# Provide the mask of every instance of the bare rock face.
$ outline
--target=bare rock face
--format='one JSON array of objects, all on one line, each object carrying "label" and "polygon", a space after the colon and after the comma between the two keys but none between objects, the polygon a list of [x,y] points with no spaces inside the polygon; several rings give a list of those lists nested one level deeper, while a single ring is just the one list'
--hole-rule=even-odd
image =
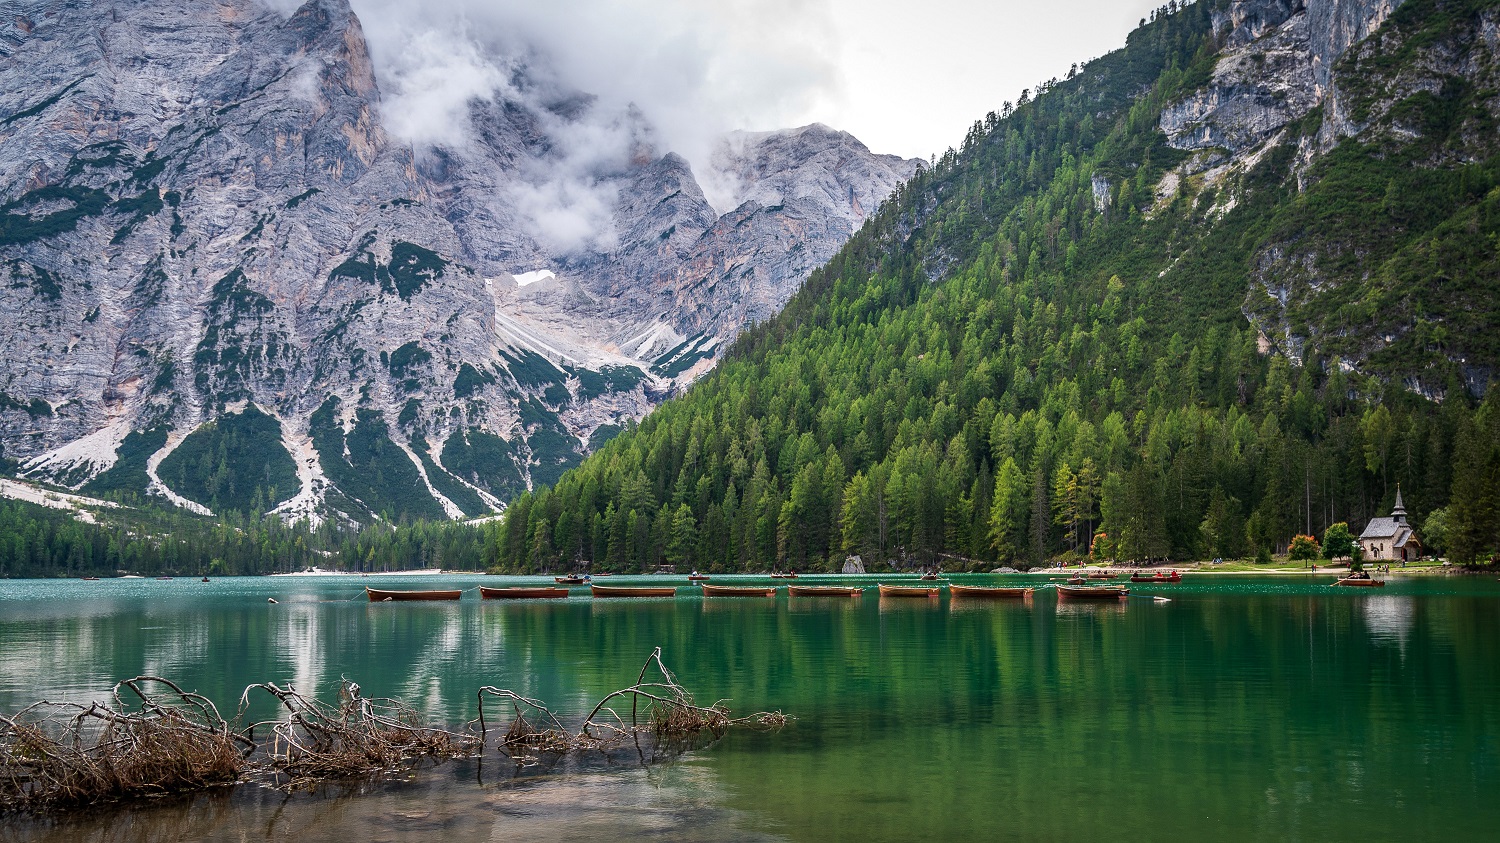
[{"label": "bare rock face", "polygon": [[1310,0],[1307,4],[1308,30],[1314,82],[1318,91],[1328,91],[1334,65],[1345,52],[1372,34],[1401,4],[1403,0]]},{"label": "bare rock face", "polygon": [[1226,47],[1216,67],[1212,83],[1193,97],[1165,108],[1159,122],[1173,147],[1186,150],[1223,149],[1232,157],[1248,154],[1290,122],[1299,119],[1317,106],[1338,97],[1331,85],[1332,66],[1348,49],[1371,34],[1400,4],[1401,0],[1244,0],[1232,4],[1224,20],[1217,22],[1225,34]]},{"label": "bare rock face", "polygon": [[[1346,141],[1369,149],[1408,150],[1418,168],[1450,169],[1493,153],[1498,144],[1490,128],[1500,116],[1500,103],[1485,93],[1468,103],[1458,143],[1422,142],[1431,129],[1410,105],[1424,97],[1443,99],[1458,91],[1493,92],[1500,84],[1500,11],[1491,6],[1467,14],[1436,18],[1450,10],[1412,7],[1400,11],[1402,0],[1238,0],[1215,22],[1224,44],[1209,85],[1162,110],[1159,124],[1171,146],[1193,153],[1157,187],[1163,200],[1190,181],[1216,189],[1214,214],[1228,213],[1238,201],[1238,178],[1278,149],[1288,156],[1300,188],[1307,189],[1322,157]],[[1303,228],[1285,233],[1252,254],[1244,315],[1261,333],[1263,344],[1299,361],[1314,334],[1337,339],[1349,335],[1347,328],[1311,318],[1335,299],[1361,300],[1382,288],[1375,264],[1335,267],[1340,260],[1365,261],[1368,249]],[[1387,319],[1380,336],[1346,343],[1338,365],[1354,370],[1411,331],[1416,319]],[[1404,378],[1405,388],[1439,400],[1450,385],[1419,371]],[[1454,358],[1470,391],[1482,395],[1491,373],[1460,356]],[[1393,179],[1383,195],[1360,196],[1374,219],[1402,197]],[[1452,325],[1462,324],[1465,313],[1484,312],[1483,304],[1456,305]],[[1396,311],[1389,299],[1370,311]],[[1292,125],[1311,116],[1317,123]]]},{"label": "bare rock face", "polygon": [[1222,149],[1233,155],[1254,148],[1289,122],[1305,114],[1318,102],[1311,85],[1313,59],[1307,48],[1307,15],[1299,14],[1271,30],[1267,35],[1223,56],[1216,67],[1212,84],[1191,98],[1170,106],[1161,114],[1160,125],[1174,148],[1195,150]]},{"label": "bare rock face", "polygon": [[215,422],[254,406],[280,422],[280,447],[297,462],[297,482],[263,490],[265,503],[290,516],[475,515],[492,510],[530,483],[550,480],[596,442],[699,374],[743,325],[772,314],[918,163],[872,154],[852,137],[820,126],[731,139],[723,160],[739,191],[737,207],[720,216],[684,158],[652,146],[649,125],[628,164],[588,176],[608,201],[609,235],[566,250],[538,236],[519,197],[555,151],[551,132],[589,107],[583,93],[545,114],[500,96],[471,104],[473,144],[416,150],[389,137],[380,122],[381,92],[360,25],[344,0],[312,0],[287,17],[252,0],[100,1],[14,3],[0,26],[0,331],[6,365],[0,375],[0,443],[28,474],[98,491],[155,492],[185,505],[212,509],[213,501],[186,499],[159,470],[164,461],[181,475],[189,461],[218,484],[261,483],[254,465],[217,465],[202,452]]},{"label": "bare rock face", "polygon": [[1240,49],[1278,27],[1295,14],[1306,11],[1307,0],[1240,0],[1229,4],[1228,8],[1213,21],[1216,31],[1225,33],[1225,49],[1230,51]]}]

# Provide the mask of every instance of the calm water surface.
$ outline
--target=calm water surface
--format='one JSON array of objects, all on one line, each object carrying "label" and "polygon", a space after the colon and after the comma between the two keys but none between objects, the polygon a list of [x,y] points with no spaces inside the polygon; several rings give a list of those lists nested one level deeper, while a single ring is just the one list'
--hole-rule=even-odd
[{"label": "calm water surface", "polygon": [[648,769],[573,765],[518,779],[492,775],[470,760],[422,771],[407,780],[293,795],[252,787],[42,825],[0,820],[5,840],[445,840],[745,840],[1108,839],[1336,840],[1492,839],[1500,813],[1500,583],[1491,578],[1395,579],[1384,590],[1333,589],[1322,579],[1200,577],[1176,586],[1138,586],[1135,593],[1168,595],[1170,603],[1133,598],[1119,605],[1060,604],[1046,591],[1031,601],[881,600],[872,589],[861,598],[704,599],[685,586],[676,599],[592,601],[481,602],[470,592],[457,604],[368,604],[361,587],[421,588],[533,583],[541,579],[413,576],[188,580],[0,581],[0,712],[38,699],[98,699],[115,681],[144,673],[172,677],[232,710],[245,684],[272,679],[330,698],[342,675],[357,680],[367,695],[401,697],[449,724],[473,718],[478,685],[506,687],[579,717],[604,693],[629,684],[654,646],[699,699],[726,698],[737,713],[779,708],[799,718],[779,734],[738,732],[677,762]]}]

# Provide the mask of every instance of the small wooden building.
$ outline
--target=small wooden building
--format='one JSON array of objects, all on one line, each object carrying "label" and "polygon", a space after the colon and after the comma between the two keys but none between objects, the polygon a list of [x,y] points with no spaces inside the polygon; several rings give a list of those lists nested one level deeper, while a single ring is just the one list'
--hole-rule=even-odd
[{"label": "small wooden building", "polygon": [[1394,506],[1389,517],[1371,519],[1358,539],[1365,560],[1370,561],[1414,561],[1423,554],[1422,544],[1407,520],[1399,484]]}]

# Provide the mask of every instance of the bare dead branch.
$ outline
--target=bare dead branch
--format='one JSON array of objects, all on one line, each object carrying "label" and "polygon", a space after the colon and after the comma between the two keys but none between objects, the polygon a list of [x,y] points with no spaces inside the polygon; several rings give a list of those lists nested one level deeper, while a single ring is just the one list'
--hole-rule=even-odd
[{"label": "bare dead branch", "polygon": [[[440,760],[483,753],[490,727],[486,703],[508,705],[514,714],[497,747],[524,764],[545,753],[604,752],[632,743],[646,763],[720,737],[732,726],[779,729],[791,719],[780,712],[764,712],[733,719],[723,700],[701,707],[667,668],[657,647],[643,664],[635,684],[604,696],[574,732],[542,702],[492,685],[478,689],[478,729],[455,732],[425,724],[416,708],[394,699],[364,697],[357,682],[341,680],[336,704],[305,696],[289,684],[257,683],[244,688],[234,720],[226,720],[210,699],[159,676],[139,676],[114,685],[108,704],[38,702],[10,716],[0,715],[0,810],[49,811],[109,800],[206,789],[256,778],[296,787],[326,780],[378,775],[423,760]],[[271,696],[282,715],[277,719],[244,724],[255,692]],[[631,702],[629,722],[610,703],[626,698]],[[270,729],[267,739],[256,741],[256,729]],[[642,748],[643,738],[650,739],[651,757]]]}]

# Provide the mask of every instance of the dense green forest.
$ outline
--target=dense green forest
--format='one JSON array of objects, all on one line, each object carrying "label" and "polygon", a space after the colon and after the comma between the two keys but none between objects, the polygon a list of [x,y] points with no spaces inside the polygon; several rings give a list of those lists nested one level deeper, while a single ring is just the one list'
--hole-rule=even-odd
[{"label": "dense green forest", "polygon": [[481,528],[441,522],[425,522],[394,526],[382,522],[357,531],[343,530],[328,522],[316,530],[301,522],[289,525],[276,516],[246,516],[232,511],[214,519],[148,505],[93,511],[94,524],[76,519],[71,512],[0,498],[0,577],[105,576],[126,572],[147,575],[243,575],[298,571],[313,567],[354,571],[385,571],[428,568],[479,570],[485,562],[486,536]]},{"label": "dense green forest", "polygon": [[[878,564],[1036,565],[1058,555],[1096,553],[1125,560],[1231,557],[1284,551],[1294,535],[1384,514],[1400,485],[1409,509],[1437,548],[1469,561],[1500,546],[1500,398],[1478,404],[1455,358],[1494,364],[1490,335],[1432,337],[1445,306],[1425,284],[1402,293],[1403,273],[1442,272],[1447,308],[1469,308],[1453,324],[1494,326],[1494,245],[1500,237],[1500,169],[1486,91],[1454,82],[1435,96],[1425,89],[1387,109],[1421,132],[1367,132],[1306,165],[1296,154],[1323,126],[1316,110],[1233,181],[1158,198],[1155,186],[1187,155],[1168,146],[1156,123],[1162,108],[1208,81],[1219,47],[1209,0],[1156,15],[1119,50],[1021,97],[973,127],[963,144],[901,188],[775,318],[747,332],[710,376],[604,446],[554,486],[523,495],[508,509],[492,550],[498,568],[641,570],[665,562],[713,570],[832,567],[852,552]],[[1290,239],[1329,255],[1359,255],[1331,265],[1352,287],[1309,302],[1295,358],[1277,350],[1245,320],[1259,302],[1246,292],[1257,257]],[[1444,48],[1492,2],[1412,0],[1398,10],[1378,53],[1348,58],[1338,72],[1391,76],[1418,64],[1411,51]],[[1373,113],[1385,87],[1351,86],[1348,107]],[[1364,355],[1388,318],[1405,320],[1396,342]],[[1413,371],[1444,388],[1426,397],[1405,383]]]},{"label": "dense green forest", "polygon": [[[227,415],[203,425],[185,438],[161,463],[157,473],[167,485],[184,496],[217,511],[231,510],[264,512],[295,494],[299,486],[295,465],[286,450],[280,446],[280,423],[251,404],[241,413]],[[246,464],[258,466],[259,472],[238,471],[233,469]],[[254,485],[240,486],[245,480],[253,477]]]}]

